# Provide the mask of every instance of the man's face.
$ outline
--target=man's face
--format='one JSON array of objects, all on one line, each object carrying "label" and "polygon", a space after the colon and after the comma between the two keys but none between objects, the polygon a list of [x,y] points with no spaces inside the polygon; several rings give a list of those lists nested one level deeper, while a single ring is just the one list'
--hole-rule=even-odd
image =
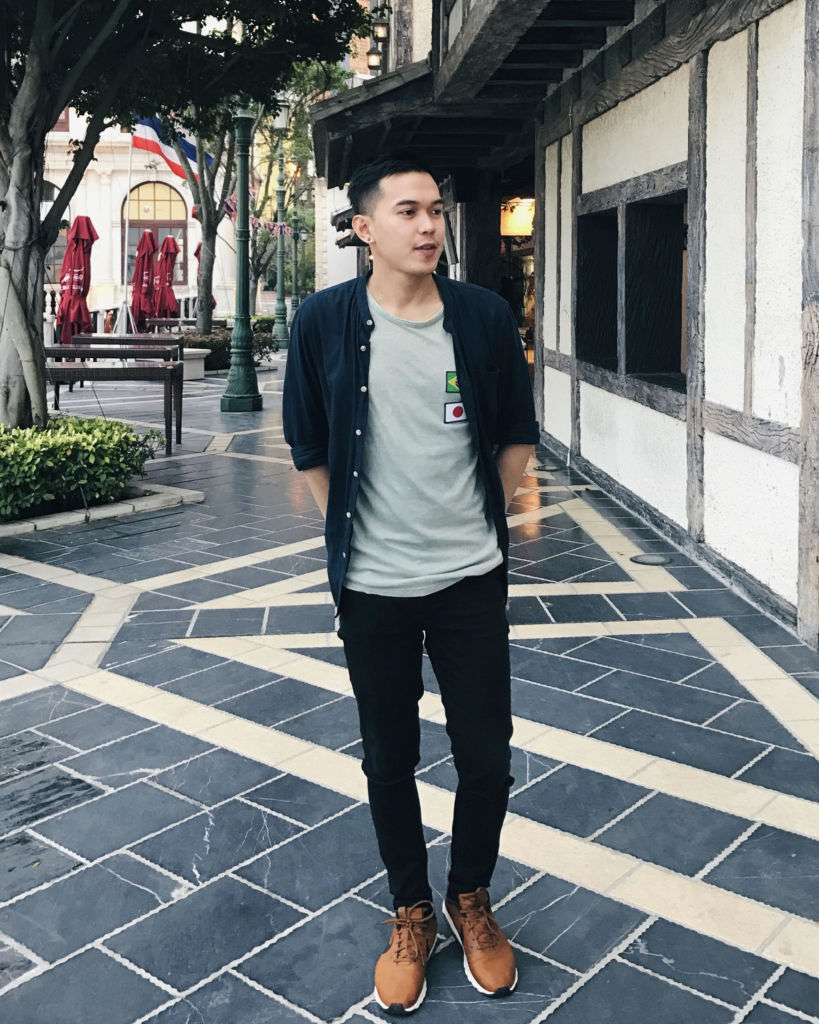
[{"label": "man's face", "polygon": [[354,216],[352,225],[359,237],[370,245],[374,260],[393,270],[411,274],[426,275],[435,270],[443,248],[444,234],[443,202],[437,185],[430,175],[418,171],[384,177],[379,184],[379,194],[373,199],[368,213]]}]

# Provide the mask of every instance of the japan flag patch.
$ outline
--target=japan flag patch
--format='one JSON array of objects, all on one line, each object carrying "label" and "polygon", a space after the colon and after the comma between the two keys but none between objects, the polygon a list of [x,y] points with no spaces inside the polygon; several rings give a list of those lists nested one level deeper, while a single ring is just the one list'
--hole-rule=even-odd
[{"label": "japan flag patch", "polygon": [[445,403],[444,410],[444,423],[458,423],[467,421],[466,411],[462,402]]}]

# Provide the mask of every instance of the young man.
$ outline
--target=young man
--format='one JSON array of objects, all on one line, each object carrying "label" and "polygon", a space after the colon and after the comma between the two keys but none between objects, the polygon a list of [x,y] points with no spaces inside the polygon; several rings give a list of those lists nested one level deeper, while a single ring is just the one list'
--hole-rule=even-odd
[{"label": "young man", "polygon": [[467,979],[486,996],[508,995],[518,982],[513,951],[492,915],[488,892],[508,800],[511,737],[510,674],[506,609],[508,536],[505,513],[539,437],[527,367],[510,306],[492,291],[435,275],[444,240],[443,202],[433,175],[412,159],[394,158],[371,164],[355,172],[349,188],[354,230],[372,252],[372,274],[325,290],[302,303],[293,324],[283,395],[284,435],[325,519],[329,577],[360,721],[371,812],[395,907],[390,943],[375,967],[375,997],[382,1008],[397,1015],[418,1009],[426,993],[425,967],[436,942],[437,925],[427,873],[427,855],[414,772],[419,761],[419,700],[422,695],[422,649],[426,649],[439,684],[458,777],[451,845],[451,867],[443,914],[463,949]]}]

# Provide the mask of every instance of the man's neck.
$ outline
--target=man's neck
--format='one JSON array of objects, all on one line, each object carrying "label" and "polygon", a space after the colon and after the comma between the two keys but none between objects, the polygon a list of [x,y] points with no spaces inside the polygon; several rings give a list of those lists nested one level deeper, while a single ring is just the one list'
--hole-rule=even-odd
[{"label": "man's neck", "polygon": [[441,300],[436,283],[432,274],[421,276],[401,273],[382,268],[376,262],[368,284],[368,292],[377,303],[388,312],[406,320],[423,320],[435,314],[441,307]]}]

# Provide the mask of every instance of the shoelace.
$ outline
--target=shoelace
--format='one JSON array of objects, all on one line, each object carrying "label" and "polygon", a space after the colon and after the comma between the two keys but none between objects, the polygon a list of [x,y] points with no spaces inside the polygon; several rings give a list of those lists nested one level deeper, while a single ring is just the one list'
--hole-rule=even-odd
[{"label": "shoelace", "polygon": [[419,929],[434,917],[434,913],[431,909],[421,918],[414,918],[410,916],[412,911],[425,904],[421,902],[407,909],[407,917],[395,917],[384,920],[386,924],[393,925],[397,931],[397,940],[394,958],[396,962],[406,961],[413,962],[424,958],[425,954],[422,950],[416,930]]},{"label": "shoelace", "polygon": [[491,910],[488,904],[475,903],[466,907],[461,907],[460,912],[465,928],[469,930],[470,936],[478,949],[490,949],[496,946],[502,934],[500,928],[492,915]]}]

